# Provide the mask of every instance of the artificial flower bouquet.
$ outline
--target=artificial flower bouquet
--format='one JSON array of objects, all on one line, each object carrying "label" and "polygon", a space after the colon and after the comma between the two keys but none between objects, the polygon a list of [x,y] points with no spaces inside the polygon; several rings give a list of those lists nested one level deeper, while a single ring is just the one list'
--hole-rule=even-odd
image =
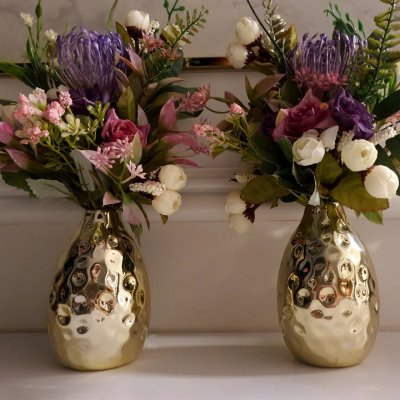
[{"label": "artificial flower bouquet", "polygon": [[[19,79],[33,90],[28,95],[20,94],[17,102],[1,100],[3,108],[0,126],[0,169],[3,180],[8,184],[24,190],[34,197],[56,196],[68,198],[86,209],[99,209],[103,207],[123,207],[124,215],[131,224],[141,226],[141,215],[148,221],[143,205],[152,205],[164,221],[179,208],[182,199],[178,192],[186,184],[186,176],[180,165],[197,165],[188,158],[196,154],[208,151],[192,132],[179,132],[176,127],[178,119],[199,116],[209,97],[209,87],[189,88],[181,86],[180,74],[183,64],[182,46],[204,25],[208,11],[203,8],[189,12],[176,0],[172,6],[167,1],[163,2],[169,19],[163,29],[157,21],[151,21],[148,14],[135,10],[128,12],[124,24],[116,23],[116,30],[103,33],[75,28],[61,34],[48,30],[43,32],[41,0],[38,0],[34,16],[20,13],[28,31],[26,46],[27,64],[0,63],[0,70]],[[110,22],[118,1],[116,1],[110,14]]]},{"label": "artificial flower bouquet", "polygon": [[221,100],[229,106],[229,114],[217,127],[202,125],[195,126],[196,133],[207,137],[214,156],[228,150],[240,154],[247,167],[233,179],[244,186],[240,193],[230,193],[226,206],[232,227],[239,231],[245,231],[254,221],[256,209],[263,203],[269,203],[273,208],[280,201],[316,205],[332,201],[348,207],[376,222],[382,222],[382,211],[389,207],[388,199],[399,194],[400,139],[396,127],[400,119],[400,95],[397,63],[400,59],[400,52],[393,49],[399,42],[400,0],[380,0],[388,9],[375,18],[376,29],[367,37],[361,21],[354,22],[347,13],[342,13],[338,6],[331,5],[326,14],[333,17],[334,31],[331,38],[324,34],[311,36],[307,34],[299,41],[294,26],[288,27],[270,0],[264,2],[264,16],[260,18],[248,2],[258,20],[242,17],[236,27],[236,41],[229,45],[226,55],[235,68],[245,67],[262,73],[266,76],[253,86],[246,77],[246,89],[249,100],[247,105],[228,91]]}]

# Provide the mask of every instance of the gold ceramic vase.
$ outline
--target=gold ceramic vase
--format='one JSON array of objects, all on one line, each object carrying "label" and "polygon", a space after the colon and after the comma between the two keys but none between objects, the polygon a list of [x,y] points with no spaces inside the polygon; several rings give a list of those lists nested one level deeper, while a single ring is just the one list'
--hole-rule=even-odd
[{"label": "gold ceramic vase", "polygon": [[68,367],[79,370],[102,370],[117,367],[131,362],[136,359],[142,349],[148,329],[150,309],[149,284],[147,274],[136,238],[130,226],[124,219],[120,210],[103,209],[86,211],[80,227],[61,260],[50,297],[50,304],[48,316],[48,327],[51,340],[56,353],[61,363]]},{"label": "gold ceramic vase", "polygon": [[318,207],[307,206],[302,221],[287,245],[281,264],[278,281],[278,316],[285,341],[292,354],[299,360],[305,363],[321,367],[346,367],[355,365],[363,361],[370,351],[376,338],[379,322],[379,298],[374,267],[363,244],[358,237],[351,229],[342,206],[336,203],[327,203]]}]

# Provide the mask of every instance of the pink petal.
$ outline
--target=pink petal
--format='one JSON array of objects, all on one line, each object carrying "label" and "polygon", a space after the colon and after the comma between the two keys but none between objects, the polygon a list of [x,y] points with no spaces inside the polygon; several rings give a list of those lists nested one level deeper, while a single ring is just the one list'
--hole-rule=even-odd
[{"label": "pink petal", "polygon": [[165,104],[162,108],[160,112],[159,123],[163,129],[167,131],[169,130],[173,130],[175,126],[177,119],[176,115],[176,111],[173,98],[170,98]]},{"label": "pink petal", "polygon": [[134,202],[131,202],[127,203],[123,203],[123,215],[126,220],[132,225],[139,225],[140,223],[140,218],[138,212],[139,210],[137,206]]},{"label": "pink petal", "polygon": [[8,145],[15,141],[15,138],[13,130],[8,124],[4,122],[0,122],[0,142]]},{"label": "pink petal", "polygon": [[193,150],[198,149],[200,145],[199,144],[197,136],[189,134],[190,133],[172,133],[174,134],[169,134],[164,136],[162,139],[165,142],[173,146],[179,145],[183,145],[187,146],[191,149]]},{"label": "pink petal", "polygon": [[121,200],[120,200],[114,196],[109,192],[105,192],[104,196],[103,197],[103,206],[112,205],[116,204],[121,203]]},{"label": "pink petal", "polygon": [[149,122],[146,114],[140,105],[138,105],[138,110],[137,123],[139,126],[143,126],[148,125]]},{"label": "pink petal", "polygon": [[20,168],[27,171],[37,173],[47,171],[43,165],[38,163],[33,159],[26,153],[20,150],[9,148],[4,149],[9,155],[16,165]]}]

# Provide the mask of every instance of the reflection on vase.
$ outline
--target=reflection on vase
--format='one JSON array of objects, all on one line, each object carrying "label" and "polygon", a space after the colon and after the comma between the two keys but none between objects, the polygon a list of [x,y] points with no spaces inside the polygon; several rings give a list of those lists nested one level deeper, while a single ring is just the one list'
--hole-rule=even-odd
[{"label": "reflection on vase", "polygon": [[278,281],[278,314],[284,338],[290,350],[297,359],[312,365],[326,367],[344,367],[358,364],[367,356],[375,341],[379,323],[379,301],[374,267],[360,239],[351,231],[343,209],[338,203],[328,203],[320,207],[307,206],[302,221],[287,246],[282,261]]},{"label": "reflection on vase", "polygon": [[138,244],[130,226],[124,220],[119,210],[86,211],[81,225],[73,241],[62,258],[50,298],[50,307],[48,317],[49,334],[58,357],[65,366],[81,370],[99,370],[112,368],[132,362],[140,354],[148,329],[150,306],[149,289],[147,275]]}]

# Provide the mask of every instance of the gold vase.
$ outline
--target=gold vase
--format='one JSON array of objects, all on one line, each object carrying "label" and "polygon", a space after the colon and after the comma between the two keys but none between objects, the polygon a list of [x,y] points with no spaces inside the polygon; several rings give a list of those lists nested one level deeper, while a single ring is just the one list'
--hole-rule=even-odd
[{"label": "gold vase", "polygon": [[138,242],[130,226],[124,219],[120,210],[103,210],[85,211],[82,222],[72,242],[61,259],[50,297],[50,304],[48,316],[48,330],[54,349],[61,363],[68,367],[79,370],[102,370],[117,367],[131,362],[136,359],[142,349],[148,329],[150,309],[149,284],[146,270],[140,252]]},{"label": "gold vase", "polygon": [[363,244],[355,233],[351,230],[342,206],[336,203],[327,203],[319,207],[307,206],[302,221],[287,245],[281,264],[278,281],[278,316],[285,341],[292,354],[299,360],[305,363],[321,367],[346,367],[355,365],[363,361],[370,351],[376,338],[379,322],[379,298],[374,267]]}]

